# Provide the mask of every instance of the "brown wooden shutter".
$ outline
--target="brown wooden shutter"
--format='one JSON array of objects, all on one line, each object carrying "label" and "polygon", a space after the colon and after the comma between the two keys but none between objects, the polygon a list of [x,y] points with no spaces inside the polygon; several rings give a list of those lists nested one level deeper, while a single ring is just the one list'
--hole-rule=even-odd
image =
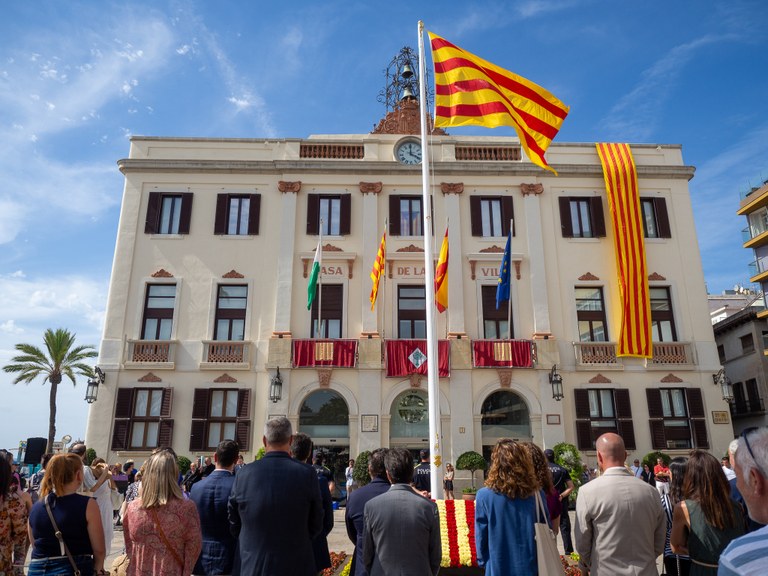
[{"label": "brown wooden shutter", "polygon": [[388,223],[390,236],[401,236],[400,209],[400,195],[389,195],[389,221]]},{"label": "brown wooden shutter", "polygon": [[588,390],[584,389],[573,389],[576,415],[576,419],[590,419],[590,411]]},{"label": "brown wooden shutter", "polygon": [[130,428],[130,419],[132,415],[134,388],[118,388],[117,393],[115,412],[115,417],[111,447],[113,451],[128,449],[128,440]]},{"label": "brown wooden shutter", "polygon": [[632,419],[632,414],[629,390],[625,389],[614,389],[614,399],[616,410],[616,416],[620,419]]},{"label": "brown wooden shutter", "polygon": [[147,210],[145,224],[145,234],[156,234],[158,230],[161,203],[162,201],[162,194],[159,192],[150,192],[149,195]]},{"label": "brown wooden shutter", "polygon": [[668,213],[667,210],[665,198],[653,198],[654,211],[656,216],[658,237],[661,238],[671,238],[671,231]]},{"label": "brown wooden shutter", "polygon": [[650,420],[649,423],[652,441],[652,448],[655,450],[666,450],[666,439],[664,421],[662,420]]},{"label": "brown wooden shutter", "polygon": [[261,194],[252,194],[248,196],[250,201],[248,228],[248,235],[259,235],[260,211],[260,206]]},{"label": "brown wooden shutter", "polygon": [[115,419],[130,419],[132,415],[133,394],[134,390],[133,388],[118,388],[117,393]]},{"label": "brown wooden shutter", "polygon": [[594,450],[591,434],[591,423],[587,420],[576,420],[576,432],[578,449],[583,451],[588,450]]},{"label": "brown wooden shutter", "polygon": [[598,196],[598,197],[590,197],[590,209],[593,233],[595,237],[606,237],[606,231],[604,215],[603,211],[602,198]]},{"label": "brown wooden shutter", "polygon": [[246,419],[250,417],[250,389],[238,389],[237,418]]},{"label": "brown wooden shutter", "polygon": [[245,451],[249,449],[251,434],[250,405],[250,401],[251,389],[238,389],[236,436],[235,440],[238,444],[241,450]]},{"label": "brown wooden shutter", "polygon": [[126,450],[128,447],[128,439],[130,424],[130,420],[115,420],[114,425],[111,447],[112,451]]},{"label": "brown wooden shutter", "polygon": [[343,194],[340,198],[340,235],[349,235],[351,228],[351,194]]},{"label": "brown wooden shutter", "polygon": [[174,419],[164,419],[159,422],[158,439],[158,446],[163,448],[172,447],[173,435],[173,431]]},{"label": "brown wooden shutter", "polygon": [[173,392],[173,389],[169,387],[162,390],[162,396],[160,416],[162,418],[169,418],[171,415]]},{"label": "brown wooden shutter", "polygon": [[701,389],[697,388],[686,388],[686,395],[689,413],[690,418],[705,418],[706,416],[703,403]]},{"label": "brown wooden shutter", "polygon": [[659,389],[647,388],[646,393],[648,405],[648,413],[650,418],[663,418],[663,409],[661,399],[661,392]]},{"label": "brown wooden shutter", "polygon": [[708,439],[706,420],[704,419],[694,419],[690,421],[693,434],[694,447],[700,449],[709,449],[710,445]]},{"label": "brown wooden shutter", "polygon": [[214,227],[214,235],[225,235],[227,232],[228,212],[230,195],[226,194],[217,194],[216,209]]},{"label": "brown wooden shutter", "polygon": [[182,202],[179,225],[179,234],[189,234],[190,230],[190,226],[192,209],[193,193],[181,193]]},{"label": "brown wooden shutter", "polygon": [[685,390],[690,419],[694,445],[695,448],[706,449],[710,447],[708,439],[706,419],[701,389],[699,388],[689,388]]},{"label": "brown wooden shutter", "polygon": [[307,194],[307,214],[306,231],[307,235],[319,235],[319,206],[320,194]]},{"label": "brown wooden shutter", "polygon": [[201,451],[205,449],[205,435],[207,420],[192,420],[191,425],[189,451]]},{"label": "brown wooden shutter", "polygon": [[471,233],[472,236],[479,237],[483,237],[482,223],[481,196],[470,196],[470,211]]},{"label": "brown wooden shutter", "polygon": [[[513,198],[510,196],[502,196],[501,199],[502,235],[506,237],[509,233],[509,222],[514,219],[514,215]],[[513,221],[513,225],[512,236],[515,236],[515,226]]]},{"label": "brown wooden shutter", "polygon": [[573,238],[573,229],[570,208],[570,197],[558,197],[561,224],[562,236],[566,238]]},{"label": "brown wooden shutter", "polygon": [[636,443],[633,422],[630,418],[629,420],[618,420],[618,433],[624,441],[625,447],[628,450],[636,450]]},{"label": "brown wooden shutter", "polygon": [[207,419],[209,416],[209,406],[210,390],[206,388],[198,388],[194,390],[192,414],[192,419]]}]

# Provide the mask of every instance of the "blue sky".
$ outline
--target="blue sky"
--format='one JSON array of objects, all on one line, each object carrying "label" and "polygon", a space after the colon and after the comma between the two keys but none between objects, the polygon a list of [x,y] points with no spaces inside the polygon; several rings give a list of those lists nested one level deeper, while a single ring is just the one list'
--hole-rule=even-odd
[{"label": "blue sky", "polygon": [[[736,216],[740,191],[768,179],[768,117],[765,113],[768,90],[768,5],[764,0],[607,2],[584,0],[463,1],[421,2],[380,2],[318,1],[268,2],[180,0],[97,2],[43,0],[34,2],[4,2],[0,8],[0,366],[8,362],[18,341],[40,345],[45,328],[66,327],[77,333],[79,343],[99,345],[123,184],[115,161],[128,155],[130,135],[224,137],[305,137],[311,134],[368,133],[385,112],[377,97],[384,84],[383,69],[402,46],[417,47],[417,21],[463,48],[546,87],[572,108],[556,142],[618,141],[682,144],[685,162],[698,168],[690,186],[705,274],[710,294],[748,282],[749,251],[740,247],[744,219]],[[47,435],[48,388],[39,384],[12,386],[11,377],[0,372],[0,447],[15,447],[22,438]],[[85,435],[84,381],[75,389],[66,381],[60,387],[57,437]],[[454,134],[488,134],[480,128],[451,129]],[[504,127],[495,134],[514,135]]]}]

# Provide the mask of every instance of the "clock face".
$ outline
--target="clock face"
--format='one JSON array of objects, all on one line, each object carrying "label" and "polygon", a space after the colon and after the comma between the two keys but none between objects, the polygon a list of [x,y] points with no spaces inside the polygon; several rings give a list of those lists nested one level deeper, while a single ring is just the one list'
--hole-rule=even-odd
[{"label": "clock face", "polygon": [[422,159],[422,152],[421,143],[414,141],[406,141],[398,146],[395,152],[396,157],[401,164],[414,165],[421,163]]}]

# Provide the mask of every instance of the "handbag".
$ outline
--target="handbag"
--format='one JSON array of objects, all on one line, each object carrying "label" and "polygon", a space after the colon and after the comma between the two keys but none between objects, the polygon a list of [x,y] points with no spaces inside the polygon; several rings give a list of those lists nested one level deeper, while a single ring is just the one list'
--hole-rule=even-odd
[{"label": "handbag", "polygon": [[74,576],[80,576],[81,573],[75,562],[73,557],[54,518],[49,502],[50,494],[45,497],[45,507],[55,533],[55,535],[59,543],[62,554],[60,555],[66,555],[72,567]]},{"label": "handbag", "polygon": [[130,558],[127,554],[123,553],[115,558],[112,564],[110,571],[111,576],[127,576],[128,569],[130,562]]},{"label": "handbag", "polygon": [[536,491],[535,496],[536,500],[537,512],[536,522],[534,524],[534,533],[536,545],[538,572],[540,576],[563,575],[564,571],[557,546],[556,541],[556,537],[553,533],[547,521],[547,514],[542,501],[540,491]]}]

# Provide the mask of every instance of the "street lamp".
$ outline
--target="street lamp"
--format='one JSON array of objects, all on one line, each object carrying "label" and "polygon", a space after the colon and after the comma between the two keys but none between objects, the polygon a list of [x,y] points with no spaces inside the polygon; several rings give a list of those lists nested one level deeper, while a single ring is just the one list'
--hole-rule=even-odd
[{"label": "street lamp", "polygon": [[730,404],[734,401],[733,388],[730,380],[725,373],[724,368],[721,368],[717,373],[712,375],[714,385],[720,386],[722,396],[724,401]]},{"label": "street lamp", "polygon": [[271,380],[270,387],[270,400],[275,403],[281,400],[282,396],[282,387],[283,385],[278,366],[276,374]]},{"label": "street lamp", "polygon": [[101,369],[97,366],[94,368],[95,376],[88,379],[86,391],[85,400],[88,404],[94,403],[97,399],[99,385],[104,383],[105,379],[105,375]]},{"label": "street lamp", "polygon": [[557,401],[561,401],[564,397],[563,390],[563,380],[561,375],[557,371],[557,366],[558,365],[554,364],[549,374],[549,381],[552,387],[553,398]]}]

